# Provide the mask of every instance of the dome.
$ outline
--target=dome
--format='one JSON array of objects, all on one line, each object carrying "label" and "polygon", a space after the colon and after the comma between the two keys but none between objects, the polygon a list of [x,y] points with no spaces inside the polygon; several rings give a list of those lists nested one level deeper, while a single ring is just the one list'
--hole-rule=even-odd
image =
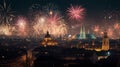
[{"label": "dome", "polygon": [[47,35],[46,33],[45,38],[50,38],[51,37],[48,31],[47,30]]},{"label": "dome", "polygon": [[41,45],[46,46],[56,46],[58,44],[56,40],[52,39],[48,31],[47,32],[47,33],[41,43]]}]

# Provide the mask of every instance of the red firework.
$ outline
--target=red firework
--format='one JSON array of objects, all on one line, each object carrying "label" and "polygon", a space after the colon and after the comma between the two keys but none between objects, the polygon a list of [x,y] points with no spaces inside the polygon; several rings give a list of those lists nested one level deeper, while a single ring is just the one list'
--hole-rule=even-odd
[{"label": "red firework", "polygon": [[18,30],[18,35],[26,35],[26,30],[27,22],[26,18],[22,17],[18,17],[17,24],[16,23]]},{"label": "red firework", "polygon": [[56,14],[53,15],[53,14],[48,17],[48,22],[51,23],[56,23],[60,21],[61,17],[60,17]]},{"label": "red firework", "polygon": [[68,12],[69,19],[73,19],[78,20],[84,19],[83,18],[85,12],[85,9],[80,6],[70,6],[72,7],[68,8],[67,12]]}]

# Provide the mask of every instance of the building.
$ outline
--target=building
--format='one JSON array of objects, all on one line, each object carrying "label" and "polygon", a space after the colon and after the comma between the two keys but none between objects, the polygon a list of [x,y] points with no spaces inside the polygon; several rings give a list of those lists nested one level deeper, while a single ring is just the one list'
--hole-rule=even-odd
[{"label": "building", "polygon": [[27,67],[33,67],[34,62],[34,58],[32,54],[32,51],[31,50],[27,50],[26,59],[26,61]]},{"label": "building", "polygon": [[41,45],[46,47],[47,46],[55,46],[59,43],[55,40],[53,39],[52,38],[49,33],[48,30],[44,38],[41,43]]},{"label": "building", "polygon": [[96,38],[93,34],[89,33],[89,30],[87,34],[85,28],[86,27],[81,26],[80,33],[76,35],[76,39],[96,39]]},{"label": "building", "polygon": [[80,34],[79,39],[86,39],[86,36],[85,27],[83,27],[81,26]]},{"label": "building", "polygon": [[[23,49],[17,48],[13,46],[4,46],[0,46],[0,67],[26,67],[26,51]],[[12,47],[12,49],[10,48]]]},{"label": "building", "polygon": [[106,50],[105,51],[109,50],[109,39],[107,33],[108,32],[104,32],[104,35],[102,41],[102,50]]}]

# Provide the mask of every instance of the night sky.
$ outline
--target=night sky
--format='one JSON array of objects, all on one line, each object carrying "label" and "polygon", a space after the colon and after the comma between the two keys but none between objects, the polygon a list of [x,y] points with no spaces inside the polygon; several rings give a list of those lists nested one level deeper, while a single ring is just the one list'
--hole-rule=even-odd
[{"label": "night sky", "polygon": [[[90,18],[94,17],[92,18],[99,17],[102,13],[103,15],[105,11],[109,11],[113,10],[111,11],[116,10],[120,10],[120,1],[118,0],[5,0],[8,2],[6,3],[11,3],[12,5],[12,9],[18,12],[23,13],[27,12],[29,8],[30,8],[32,4],[41,4],[39,5],[44,6],[50,3],[52,3],[56,5],[59,9],[60,11],[65,12],[66,12],[67,8],[71,6],[69,5],[79,5],[83,6],[86,10],[86,14],[88,15],[85,15],[89,17]],[[0,2],[1,4],[3,0],[0,0]]]},{"label": "night sky", "polygon": [[[119,19],[120,15],[120,1],[118,0],[5,0],[8,2],[6,3],[11,3],[12,8],[15,12],[16,11],[17,14],[23,14],[23,15],[28,13],[30,8],[33,4],[38,4],[42,7],[43,7],[50,3],[52,4],[56,4],[54,5],[57,6],[58,10],[60,11],[63,16],[66,16],[67,10],[71,5],[79,5],[86,9],[84,20],[80,22],[84,23],[84,25],[91,27],[93,25],[104,25],[105,22],[112,24],[116,21],[118,21],[119,24],[120,17]],[[3,0],[0,0],[1,5],[3,2]],[[112,18],[109,18],[110,17]]]}]

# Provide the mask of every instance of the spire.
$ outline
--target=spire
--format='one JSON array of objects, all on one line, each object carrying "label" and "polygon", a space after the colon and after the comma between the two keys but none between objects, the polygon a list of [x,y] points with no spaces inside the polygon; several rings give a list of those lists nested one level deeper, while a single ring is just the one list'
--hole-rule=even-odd
[{"label": "spire", "polygon": [[80,39],[85,39],[86,37],[85,27],[81,26],[80,33]]},{"label": "spire", "polygon": [[47,31],[47,34],[49,34],[49,31]]},{"label": "spire", "polygon": [[83,27],[83,39],[85,39],[86,38],[85,27]]},{"label": "spire", "polygon": [[105,31],[104,34],[104,38],[108,38],[107,31]]},{"label": "spire", "polygon": [[80,34],[81,36],[82,34],[83,30],[82,32],[82,27],[81,25]]},{"label": "spire", "polygon": [[82,39],[83,37],[83,30],[81,25],[80,33],[80,37],[78,38]]},{"label": "spire", "polygon": [[90,31],[88,29],[88,34],[90,34]]},{"label": "spire", "polygon": [[83,31],[85,35],[86,34],[85,29],[85,27],[83,27]]},{"label": "spire", "polygon": [[45,38],[51,37],[49,33],[49,32],[48,30],[45,36]]}]

